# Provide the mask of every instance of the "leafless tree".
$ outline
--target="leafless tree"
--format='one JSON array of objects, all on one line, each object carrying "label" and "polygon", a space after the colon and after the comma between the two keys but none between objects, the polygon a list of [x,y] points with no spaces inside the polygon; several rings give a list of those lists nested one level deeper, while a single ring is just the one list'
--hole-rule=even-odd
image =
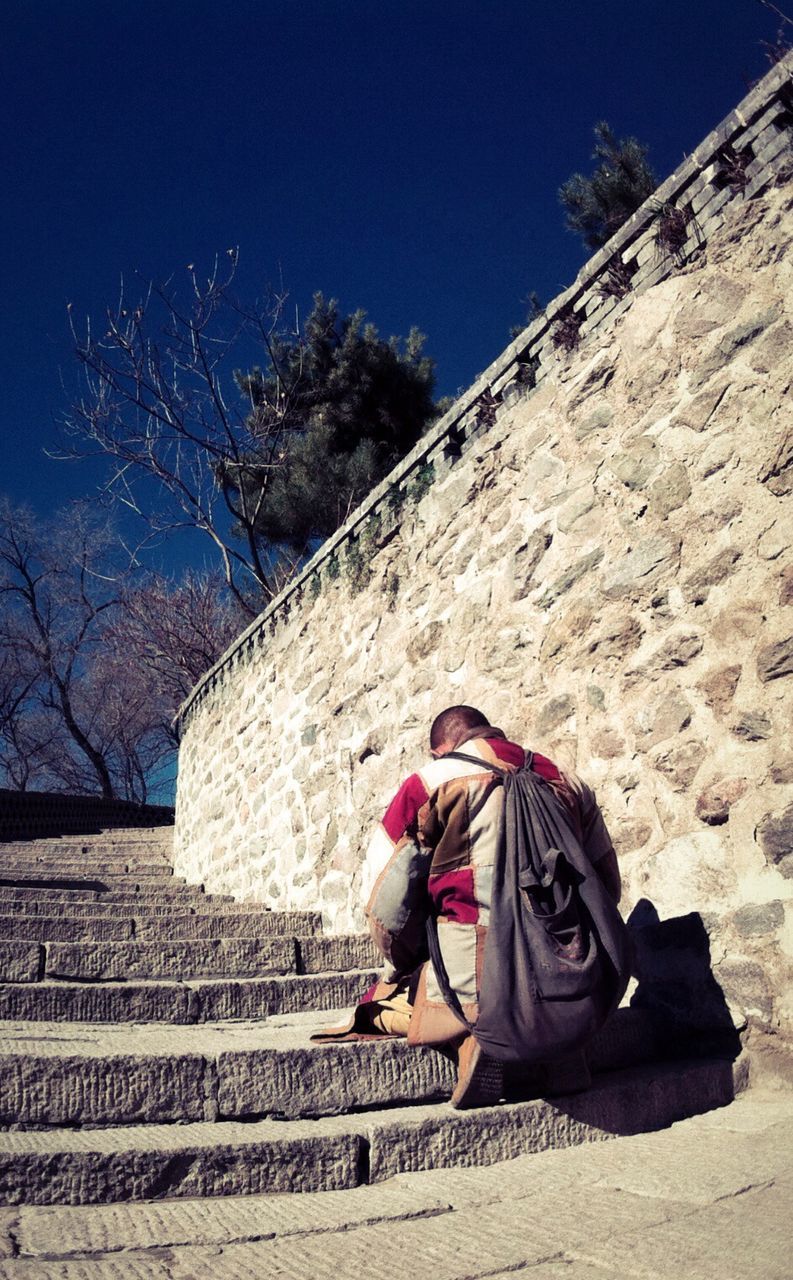
[{"label": "leafless tree", "polygon": [[188,569],[178,582],[151,572],[127,594],[123,608],[112,621],[108,633],[109,644],[120,656],[133,655],[136,667],[163,709],[164,729],[176,744],[172,722],[174,714],[195,684],[245,625],[246,617],[234,598],[225,592],[222,576],[217,572],[198,572]]},{"label": "leafless tree", "polygon": [[180,583],[130,566],[105,518],[79,504],[47,521],[37,520],[30,511],[0,500],[0,779],[15,789],[39,788],[104,794],[142,801],[174,771],[176,739],[172,720],[180,702],[244,624],[245,617],[218,573],[187,572]]},{"label": "leafless tree", "polygon": [[88,322],[84,333],[71,321],[76,353],[84,372],[84,392],[64,421],[67,457],[103,456],[113,465],[104,493],[143,519],[150,536],[157,537],[186,527],[201,530],[219,554],[226,588],[249,619],[277,592],[289,571],[280,549],[267,550],[256,531],[264,492],[261,476],[280,465],[294,389],[294,368],[279,383],[270,413],[251,422],[253,404],[245,402],[234,379],[233,359],[264,350],[271,368],[279,371],[278,332],[286,295],[273,292],[265,305],[244,309],[231,296],[238,254],[230,249],[222,269],[218,262],[206,283],[189,267],[190,296],[185,304],[174,286],[149,287],[140,301],[131,306],[124,293],[97,335]]}]

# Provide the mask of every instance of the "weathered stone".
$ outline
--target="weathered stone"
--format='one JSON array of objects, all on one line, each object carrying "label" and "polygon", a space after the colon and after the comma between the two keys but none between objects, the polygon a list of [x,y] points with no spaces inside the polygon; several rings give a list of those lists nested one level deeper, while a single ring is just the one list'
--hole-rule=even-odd
[{"label": "weathered stone", "polygon": [[554,581],[539,601],[538,604],[541,609],[548,609],[561,596],[566,593],[578,582],[592,572],[603,559],[604,553],[603,548],[598,548],[575,561],[567,570]]},{"label": "weathered stone", "polygon": [[536,585],[533,575],[535,570],[552,543],[553,535],[549,526],[543,526],[532,533],[526,543],[518,549],[514,556],[513,569],[514,586],[513,599],[522,600]]},{"label": "weathered stone", "polygon": [[682,743],[676,743],[657,754],[653,759],[653,767],[666,776],[673,789],[677,791],[686,790],[695,777],[704,760],[704,744],[700,741],[695,740]]},{"label": "weathered stone", "polygon": [[603,589],[605,595],[611,598],[638,597],[655,587],[664,574],[673,571],[679,562],[680,543],[658,538],[647,538],[620,558],[605,579]]},{"label": "weathered stone", "polygon": [[368,934],[350,936],[320,937],[310,937],[299,940],[299,951],[298,972],[312,974],[355,969],[365,969],[380,964],[382,959]]},{"label": "weathered stone", "polygon": [[614,415],[614,408],[605,400],[592,407],[590,411],[580,418],[575,427],[575,435],[577,440],[582,441],[597,431],[607,428],[612,422]]},{"label": "weathered stone", "polygon": [[625,740],[615,729],[605,729],[594,734],[591,741],[591,748],[593,756],[605,759],[612,759],[621,755],[625,749]]},{"label": "weathered stone", "polygon": [[747,792],[749,784],[745,778],[731,778],[720,780],[709,785],[699,796],[696,803],[696,814],[703,822],[713,826],[722,824],[728,821],[731,807]]},{"label": "weathered stone", "polygon": [[761,681],[765,683],[788,675],[793,674],[793,635],[783,640],[764,646],[759,653],[757,660],[757,672]]},{"label": "weathered stone", "polygon": [[649,708],[640,711],[636,724],[637,732],[646,735],[646,745],[650,747],[678,734],[690,724],[692,716],[692,708],[686,698],[679,692],[673,692],[663,696]]},{"label": "weathered stone", "polygon": [[750,937],[776,932],[784,923],[785,914],[784,905],[781,901],[776,900],[767,903],[753,904],[748,904],[737,911],[733,918],[733,926],[742,937]]},{"label": "weathered stone", "polygon": [[773,1009],[773,1001],[772,990],[766,973],[760,964],[748,960],[729,957],[715,963],[714,973],[717,980],[730,1004],[742,1009],[745,1013],[763,1023],[770,1022]]},{"label": "weathered stone", "polygon": [[46,945],[45,973],[47,977],[98,981],[116,981],[127,978],[207,976],[211,975],[250,976],[295,972],[295,953],[292,939],[270,938],[265,940],[206,938],[198,946],[194,941],[105,943],[51,943]]},{"label": "weathered stone", "polygon": [[[360,1133],[339,1131],[337,1122],[327,1122],[325,1132],[319,1132],[316,1121],[294,1121],[286,1132],[283,1122],[273,1120],[223,1126],[221,1155],[218,1151],[219,1130],[216,1124],[149,1125],[143,1130],[126,1125],[114,1130],[98,1130],[56,1140],[49,1134],[31,1134],[11,1145],[0,1136],[0,1194],[6,1203],[49,1204],[99,1204],[109,1201],[147,1200],[161,1196],[165,1187],[169,1196],[182,1198],[351,1188],[358,1184],[363,1142]],[[150,1256],[144,1263],[143,1275],[152,1275]]]},{"label": "weathered stone", "polygon": [[[383,1118],[371,1132],[371,1180],[378,1183],[401,1173],[444,1167],[468,1161],[474,1147],[480,1160],[506,1160],[528,1150],[539,1151],[558,1144],[560,1130],[566,1130],[571,1144],[606,1133],[636,1132],[638,1128],[655,1128],[703,1107],[705,1095],[711,1107],[732,1097],[733,1082],[723,1071],[709,1071],[709,1080],[702,1066],[690,1065],[673,1073],[656,1068],[643,1073],[641,1067],[622,1083],[616,1080],[555,1106],[552,1102],[527,1102],[490,1110],[486,1132],[482,1132],[481,1113],[445,1111],[444,1115],[431,1118],[420,1109]],[[650,1082],[664,1080],[661,1088]]]},{"label": "weathered stone", "polygon": [[540,735],[549,733],[575,714],[575,703],[569,695],[561,695],[551,699],[542,706],[533,722],[533,732]]},{"label": "weathered stone", "polygon": [[748,358],[751,368],[760,373],[769,373],[780,364],[789,359],[793,344],[793,330],[785,320],[766,330],[752,345]]},{"label": "weathered stone", "polygon": [[705,337],[715,329],[725,326],[734,318],[746,293],[744,286],[738,281],[722,272],[717,272],[712,275],[690,301],[684,304],[675,317],[673,327],[675,332],[685,343]]},{"label": "weathered stone", "polygon": [[[228,913],[222,916],[200,914],[184,915],[180,913],[173,914],[168,921],[168,933],[175,940],[218,938],[237,938],[262,939],[281,936],[306,935],[319,933],[321,926],[321,917],[318,912],[262,911],[255,913],[250,911],[242,914]],[[135,927],[135,936],[139,941],[162,938],[163,924],[160,919],[137,920]]]},{"label": "weathered stone", "polygon": [[[735,457],[735,443],[733,433],[726,430],[710,440],[701,453],[697,461],[696,469],[699,479],[705,480],[723,470]],[[723,516],[715,515],[713,519],[714,527],[719,527],[726,522]]]},{"label": "weathered stone", "polygon": [[725,857],[723,833],[708,827],[666,841],[644,862],[637,889],[652,902],[662,918],[688,913],[694,902],[698,911],[717,910],[736,893],[737,880],[734,865]]},{"label": "weathered stone", "polygon": [[793,878],[793,803],[780,813],[765,815],[758,826],[756,834],[767,862],[773,866],[777,867],[785,878]]},{"label": "weathered stone", "polygon": [[101,1123],[105,1125],[206,1119],[206,1100],[211,1090],[211,1068],[200,1054],[129,1056],[38,1056],[34,1053],[16,1053],[0,1056],[0,1123],[46,1124],[57,1125]]},{"label": "weathered stone", "polygon": [[639,647],[643,636],[643,629],[637,618],[631,615],[613,618],[599,629],[586,646],[587,653],[601,661],[614,658],[622,659]]},{"label": "weathered stone", "polygon": [[610,464],[615,476],[630,490],[643,489],[658,465],[658,444],[651,438],[644,435],[632,441],[628,450],[615,456]]},{"label": "weathered stone", "polygon": [[583,497],[578,497],[560,510],[557,516],[557,526],[560,532],[567,533],[574,529],[577,524],[593,511],[597,509],[597,502],[593,492]]},{"label": "weathered stone", "polygon": [[748,741],[757,741],[766,740],[771,737],[773,727],[771,721],[768,717],[758,713],[746,712],[733,724],[732,731],[735,735]]},{"label": "weathered stone", "polygon": [[793,756],[790,755],[775,762],[771,769],[771,779],[775,784],[782,785],[786,785],[793,782]]},{"label": "weathered stone", "polygon": [[728,547],[713,557],[703,566],[688,577],[683,584],[683,589],[687,599],[696,604],[703,604],[708,596],[710,588],[721,583],[735,571],[735,567],[742,554],[737,547]]},{"label": "weathered stone", "polygon": [[779,433],[769,455],[760,472],[759,478],[776,497],[783,497],[793,492],[793,431],[786,429]]},{"label": "weathered stone", "polygon": [[609,831],[612,836],[615,848],[618,854],[626,854],[643,847],[648,843],[652,835],[653,827],[649,821],[641,819],[631,819],[622,821]]},{"label": "weathered stone", "polygon": [[708,424],[718,408],[728,389],[728,383],[723,383],[702,389],[692,398],[688,404],[679,410],[672,420],[675,426],[681,425],[697,432],[703,431]]},{"label": "weathered stone", "polygon": [[431,622],[420,630],[411,640],[407,646],[406,655],[408,662],[413,663],[421,662],[437,650],[441,642],[444,632],[444,624],[437,620]]},{"label": "weathered stone", "polygon": [[591,706],[596,709],[601,710],[605,708],[605,696],[604,691],[598,686],[590,684],[587,688],[587,698]]},{"label": "weathered stone", "polygon": [[784,607],[793,604],[793,565],[786,567],[781,577],[779,596],[779,605]]},{"label": "weathered stone", "polygon": [[597,352],[574,382],[569,393],[569,402],[571,411],[575,411],[586,399],[604,390],[614,378],[618,349],[614,346]]},{"label": "weathered stone", "polygon": [[699,682],[697,687],[702,693],[707,704],[720,716],[725,713],[733,698],[740,678],[742,669],[740,665],[732,665],[718,669]]},{"label": "weathered stone", "polygon": [[667,358],[659,352],[654,356],[645,360],[629,374],[626,384],[627,399],[630,404],[643,403],[648,400],[657,400],[661,386],[679,367],[679,359],[676,354]]},{"label": "weathered stone", "polygon": [[689,386],[693,389],[699,386],[724,367],[736,352],[759,335],[779,317],[779,305],[776,305],[754,313],[751,317],[737,324],[722,337],[699,364],[691,377]]},{"label": "weathered stone", "polygon": [[37,942],[19,941],[0,941],[0,982],[36,982],[39,976],[41,948]]},{"label": "weathered stone", "polygon": [[684,505],[691,495],[691,485],[688,471],[682,463],[675,463],[664,471],[652,484],[649,490],[650,506],[653,513],[663,519],[673,511]]},{"label": "weathered stone", "polygon": [[624,682],[630,688],[641,681],[651,680],[664,671],[671,670],[687,665],[697,657],[704,647],[704,642],[701,635],[694,633],[672,636],[641,666],[625,672]]},{"label": "weathered stone", "polygon": [[540,651],[543,662],[547,662],[572,645],[583,649],[586,646],[577,643],[588,634],[594,624],[595,612],[591,605],[584,601],[573,605],[564,613],[554,619],[546,629]]},{"label": "weathered stone", "polygon": [[289,1117],[334,1115],[367,1106],[418,1101],[449,1096],[456,1077],[452,1063],[430,1048],[410,1048],[403,1040],[388,1040],[334,1044],[311,1047],[220,1053],[218,1060],[218,1102],[220,1117],[277,1114]]},{"label": "weathered stone", "polygon": [[131,919],[114,920],[103,917],[87,917],[77,918],[44,916],[26,917],[18,915],[0,915],[0,938],[46,941],[95,940],[124,940],[133,937],[133,923]]}]

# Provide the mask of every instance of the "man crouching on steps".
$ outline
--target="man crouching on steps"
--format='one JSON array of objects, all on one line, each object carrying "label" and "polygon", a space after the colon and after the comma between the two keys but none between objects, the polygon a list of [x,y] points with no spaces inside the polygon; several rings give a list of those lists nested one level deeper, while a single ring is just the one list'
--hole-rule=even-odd
[{"label": "man crouching on steps", "polygon": [[[485,1055],[445,1001],[427,954],[426,921],[430,913],[436,918],[439,946],[451,985],[469,1022],[476,1020],[493,869],[503,806],[503,788],[488,763],[512,770],[522,767],[528,754],[470,705],[449,707],[434,720],[430,735],[431,762],[404,781],[373,835],[364,864],[364,892],[368,892],[367,918],[373,939],[390,966],[385,977],[366,994],[349,1027],[315,1037],[324,1040],[385,1035],[406,1036],[410,1044],[431,1045],[456,1057],[458,1078],[450,1103],[459,1109],[496,1102],[502,1094],[502,1065]],[[562,773],[550,760],[534,753],[530,767],[555,789],[571,813],[584,850],[614,900],[619,901],[621,887],[616,855],[591,789],[572,775]],[[481,766],[446,755],[464,746],[466,754],[482,760]]]}]

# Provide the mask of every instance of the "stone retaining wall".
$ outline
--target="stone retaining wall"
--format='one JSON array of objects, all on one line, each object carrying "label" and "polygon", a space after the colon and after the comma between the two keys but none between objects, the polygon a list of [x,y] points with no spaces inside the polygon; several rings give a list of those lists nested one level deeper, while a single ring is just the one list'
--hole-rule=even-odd
[{"label": "stone retaining wall", "polygon": [[[663,916],[696,909],[709,919],[717,977],[747,1014],[768,1026],[793,1026],[791,879],[793,875],[793,748],[790,737],[793,660],[793,582],[788,499],[793,483],[791,420],[791,185],[785,180],[790,128],[790,61],[775,70],[659,191],[658,200],[694,211],[678,253],[661,255],[648,205],[588,264],[573,287],[511,347],[309,566],[305,574],[232,647],[184,705],[177,801],[176,870],[212,889],[291,908],[321,907],[331,929],[359,927],[361,858],[368,828],[381,814],[394,786],[423,754],[429,720],[449,702],[473,702],[510,733],[579,771],[595,785],[622,858],[628,906],[647,895]],[[626,297],[604,299],[598,287],[617,260],[638,266]],[[583,314],[578,349],[566,354],[551,335]],[[430,461],[433,481],[419,497]]]}]

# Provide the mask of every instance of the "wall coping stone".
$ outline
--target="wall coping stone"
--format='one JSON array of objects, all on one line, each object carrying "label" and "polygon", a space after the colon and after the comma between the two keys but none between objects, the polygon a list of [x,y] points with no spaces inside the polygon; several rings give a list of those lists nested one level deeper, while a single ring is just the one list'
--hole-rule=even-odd
[{"label": "wall coping stone", "polygon": [[[457,457],[491,425],[477,416],[483,400],[496,407],[512,384],[526,396],[539,386],[555,357],[552,328],[569,308],[582,314],[584,341],[613,324],[633,297],[672,274],[720,227],[727,204],[758,195],[777,174],[793,141],[793,51],[779,61],[622,226],[582,267],[572,284],[547,305],[542,315],[533,320],[498,356],[347,519],[258,617],[236,638],[215,664],[202,676],[178,710],[174,721],[181,734],[198,705],[219,683],[288,612],[291,603],[299,599],[309,580],[348,542],[360,536],[369,520],[387,508],[388,495],[403,489],[421,467],[445,457],[445,450],[452,446]],[[639,243],[649,243],[661,205],[685,208],[695,194],[700,208],[705,208],[701,193],[709,187],[712,196],[727,194],[715,219],[708,208],[708,226],[703,230],[692,217],[692,231],[681,256],[651,254],[634,273],[629,294],[611,308],[598,290],[613,264],[636,262]],[[751,181],[745,190],[732,191],[725,185],[719,160],[727,148],[753,156]],[[529,363],[539,358],[531,387],[520,385],[521,362]],[[587,308],[591,301],[600,314],[587,324]],[[779,147],[769,147],[769,131],[778,135]]]}]

